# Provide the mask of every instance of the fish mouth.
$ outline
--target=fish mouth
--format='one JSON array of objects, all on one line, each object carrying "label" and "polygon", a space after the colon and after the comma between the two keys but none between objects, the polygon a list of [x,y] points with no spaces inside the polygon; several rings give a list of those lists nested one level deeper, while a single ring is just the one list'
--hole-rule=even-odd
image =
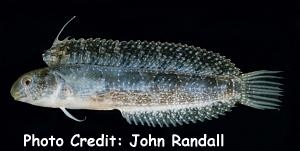
[{"label": "fish mouth", "polygon": [[24,99],[26,96],[23,89],[22,88],[18,81],[17,81],[15,82],[14,82],[10,90],[10,93],[11,95],[14,99],[15,100],[19,101]]},{"label": "fish mouth", "polygon": [[[15,99],[14,100],[20,101],[24,101],[24,100],[26,96],[24,92],[22,91],[19,90],[21,89],[17,89],[16,90],[15,85],[11,88],[10,92],[11,96]],[[16,91],[17,90],[19,91]]]},{"label": "fish mouth", "polygon": [[26,95],[23,94],[19,92],[14,92],[16,93],[11,93],[11,94],[14,99],[15,100],[20,101],[24,101],[24,100],[26,96]]}]

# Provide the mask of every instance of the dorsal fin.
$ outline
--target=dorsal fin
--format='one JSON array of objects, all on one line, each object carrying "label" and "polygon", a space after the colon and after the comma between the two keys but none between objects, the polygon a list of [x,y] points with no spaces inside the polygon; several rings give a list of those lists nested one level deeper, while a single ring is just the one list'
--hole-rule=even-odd
[{"label": "dorsal fin", "polygon": [[62,42],[58,39],[62,32],[65,28],[72,20],[76,18],[76,16],[73,16],[70,20],[66,22],[57,35],[53,43],[53,45],[55,45],[60,42]]},{"label": "dorsal fin", "polygon": [[239,75],[240,73],[239,69],[235,67],[233,63],[231,63],[229,59],[225,59],[225,57],[207,50],[197,47],[179,44],[171,43],[140,41],[118,41],[102,39],[98,38],[94,39],[84,39],[65,39],[58,45],[52,47],[43,54],[43,59],[47,64],[49,66],[53,66],[63,64],[86,64],[103,66],[138,69],[142,71],[147,70],[181,73],[186,74],[209,75]]}]

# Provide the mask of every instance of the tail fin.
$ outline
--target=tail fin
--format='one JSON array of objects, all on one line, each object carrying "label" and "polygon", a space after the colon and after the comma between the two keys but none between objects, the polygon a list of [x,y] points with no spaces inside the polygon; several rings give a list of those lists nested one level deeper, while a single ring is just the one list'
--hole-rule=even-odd
[{"label": "tail fin", "polygon": [[272,75],[280,72],[282,71],[275,71],[259,70],[261,71],[256,71],[248,73],[242,75],[241,80],[242,78],[242,95],[241,104],[255,108],[260,109],[278,109],[280,101],[277,97],[281,96],[282,89],[278,87],[283,84],[274,81],[274,80],[282,78],[280,77]]}]

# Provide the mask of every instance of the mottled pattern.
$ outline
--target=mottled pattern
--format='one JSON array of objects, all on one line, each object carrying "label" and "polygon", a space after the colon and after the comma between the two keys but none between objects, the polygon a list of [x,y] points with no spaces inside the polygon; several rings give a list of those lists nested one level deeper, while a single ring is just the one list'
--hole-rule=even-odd
[{"label": "mottled pattern", "polygon": [[130,70],[115,68],[101,67],[93,65],[71,65],[67,66],[50,68],[62,77],[72,90],[74,96],[83,98],[93,96],[111,98],[115,107],[142,106],[153,106],[174,105],[197,104],[232,99],[238,96],[233,95],[238,87],[233,88],[233,83],[229,77],[225,76],[216,77],[214,76],[186,76],[171,74],[167,74],[148,72],[142,72],[135,70]]},{"label": "mottled pattern", "polygon": [[[122,114],[128,121],[132,121],[136,124],[142,124],[146,123],[151,126],[159,125],[166,126],[192,122],[201,121],[215,117],[219,114],[223,114],[234,105],[235,99],[239,99],[239,86],[234,87],[234,77],[228,76],[205,76],[191,75],[169,74],[157,72],[142,72],[138,70],[128,69],[123,69],[119,67],[104,67],[93,65],[68,65],[64,66],[59,66],[51,67],[50,70],[60,76],[65,81],[65,85],[71,90],[72,94],[68,93],[66,96],[60,95],[65,100],[69,97],[76,98],[88,103],[93,102],[94,106],[84,107],[87,109],[100,109],[105,100],[110,100],[110,109],[117,109],[121,110]],[[64,104],[71,104],[76,101],[70,100]],[[70,108],[75,106],[64,106]]]}]

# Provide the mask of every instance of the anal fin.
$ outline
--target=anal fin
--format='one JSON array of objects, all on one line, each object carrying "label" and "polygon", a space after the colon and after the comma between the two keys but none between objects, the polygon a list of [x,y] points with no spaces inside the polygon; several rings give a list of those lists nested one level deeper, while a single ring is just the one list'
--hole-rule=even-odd
[{"label": "anal fin", "polygon": [[167,126],[165,127],[181,125],[185,124],[189,124],[190,122],[195,123],[199,121],[203,122],[206,119],[218,118],[218,115],[224,115],[225,111],[230,111],[230,108],[234,106],[234,103],[230,102],[226,103],[222,102],[216,102],[209,106],[184,107],[182,108],[175,107],[162,110],[162,109],[155,110],[155,109],[152,110],[148,108],[138,110],[122,109],[124,110],[121,109],[122,116],[126,119],[129,124],[131,124],[140,125],[138,124],[154,127],[158,126],[162,127]]}]

